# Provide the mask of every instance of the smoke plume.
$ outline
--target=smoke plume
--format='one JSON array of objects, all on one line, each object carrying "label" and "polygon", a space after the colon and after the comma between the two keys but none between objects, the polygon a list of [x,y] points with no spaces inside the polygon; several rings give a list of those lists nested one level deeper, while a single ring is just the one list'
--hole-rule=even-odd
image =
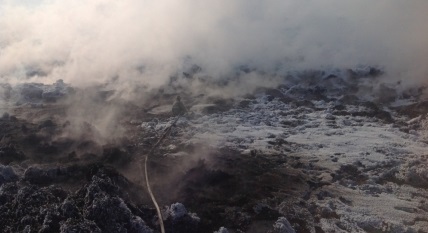
[{"label": "smoke plume", "polygon": [[131,87],[136,84],[156,87],[166,82],[170,76],[179,71],[188,63],[198,64],[208,76],[215,78],[229,76],[235,68],[244,65],[260,70],[277,73],[293,69],[316,69],[328,67],[347,68],[365,64],[383,67],[390,78],[410,81],[414,83],[424,82],[427,73],[428,33],[426,29],[428,2],[424,0],[405,1],[395,0],[381,0],[377,1],[361,0],[346,1],[334,0],[269,0],[203,1],[189,0],[177,1],[131,0],[117,1],[113,0],[73,1],[47,0],[0,0],[0,81],[17,82],[26,81],[49,82],[61,79],[74,85],[84,85],[107,82],[115,78],[117,87]]}]

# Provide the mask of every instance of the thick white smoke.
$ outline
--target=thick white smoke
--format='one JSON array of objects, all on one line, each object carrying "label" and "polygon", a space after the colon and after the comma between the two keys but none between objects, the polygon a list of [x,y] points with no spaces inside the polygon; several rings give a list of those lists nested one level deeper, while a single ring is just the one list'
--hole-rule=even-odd
[{"label": "thick white smoke", "polygon": [[211,0],[207,1],[189,0],[174,1],[170,0],[75,0],[71,1],[53,0],[0,0],[0,81],[28,80],[28,72],[37,71],[32,77],[35,81],[50,82],[60,78],[75,85],[103,82],[115,78],[120,84],[132,86],[136,83],[156,86],[165,82],[171,74],[177,71],[186,59],[201,66],[207,74],[216,77],[227,75],[234,67],[245,64],[264,70],[278,70],[332,67],[354,67],[360,64],[377,65],[385,68],[391,78],[425,82],[427,74],[428,42],[428,32],[426,28],[428,4],[426,0],[403,1],[399,0],[325,0],[321,1],[315,0]]}]

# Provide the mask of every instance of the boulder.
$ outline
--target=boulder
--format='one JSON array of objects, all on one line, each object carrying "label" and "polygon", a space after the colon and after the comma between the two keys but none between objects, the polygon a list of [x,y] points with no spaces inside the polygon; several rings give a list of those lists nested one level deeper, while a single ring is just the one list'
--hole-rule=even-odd
[{"label": "boulder", "polygon": [[274,227],[274,233],[296,233],[295,231],[289,222],[285,217],[281,217],[275,222]]},{"label": "boulder", "polygon": [[18,175],[17,175],[12,167],[8,166],[4,166],[0,164],[0,185],[2,185],[4,183],[13,182],[18,180],[19,179]]},{"label": "boulder", "polygon": [[179,203],[175,203],[165,209],[164,213],[165,223],[167,232],[183,232],[181,233],[190,232],[198,232],[198,226],[200,219],[196,214],[188,212],[183,204]]},{"label": "boulder", "polygon": [[20,162],[18,161],[23,161],[26,157],[22,151],[18,150],[15,146],[11,145],[7,145],[9,146],[1,146],[0,149],[0,163],[3,164],[8,164],[15,161]]}]

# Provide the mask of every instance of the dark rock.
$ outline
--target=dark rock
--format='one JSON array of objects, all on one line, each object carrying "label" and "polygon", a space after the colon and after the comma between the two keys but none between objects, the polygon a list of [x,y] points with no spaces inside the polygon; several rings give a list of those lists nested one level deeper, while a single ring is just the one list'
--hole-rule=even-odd
[{"label": "dark rock", "polygon": [[[10,183],[4,183],[1,185],[0,186],[0,208],[5,207],[5,204],[12,201],[15,197],[18,192],[19,189],[15,181]],[[0,211],[0,215],[2,213],[4,213]]]},{"label": "dark rock", "polygon": [[421,101],[417,103],[406,106],[397,107],[396,109],[397,109],[400,114],[403,114],[414,118],[420,115],[426,114],[428,111],[428,100],[424,100],[426,101]]},{"label": "dark rock", "polygon": [[0,149],[0,163],[3,164],[8,164],[15,161],[15,162],[19,162],[24,160],[26,157],[23,152],[19,150],[13,145],[10,145],[6,146],[1,146]]},{"label": "dark rock", "polygon": [[389,112],[379,109],[376,105],[370,102],[366,102],[364,105],[369,108],[370,108],[370,111],[353,112],[352,115],[353,116],[360,116],[364,117],[377,118],[387,123],[393,123],[394,121],[394,120]]},{"label": "dark rock", "polygon": [[166,228],[168,232],[175,232],[179,233],[192,232],[198,232],[198,225],[200,221],[199,217],[195,214],[188,212],[183,204],[179,203],[175,203],[166,209],[164,215]]},{"label": "dark rock", "polygon": [[202,68],[199,66],[195,64],[193,65],[184,72],[182,73],[184,77],[189,79],[193,78],[194,75],[202,71]]},{"label": "dark rock", "polygon": [[347,111],[341,110],[336,110],[331,114],[338,116],[346,116],[351,115],[353,114]]},{"label": "dark rock", "polygon": [[377,195],[382,193],[385,192],[385,188],[384,187],[379,185],[364,184],[360,186],[361,191],[362,190],[365,191],[366,194],[369,194],[373,196],[377,196]]},{"label": "dark rock", "polygon": [[43,221],[43,226],[42,224],[40,231],[39,229],[39,233],[40,233],[59,232],[60,228],[60,225],[61,217],[55,208],[54,210],[46,211],[47,212]]},{"label": "dark rock", "polygon": [[91,202],[87,203],[88,208],[85,210],[84,215],[86,219],[92,220],[105,232],[127,232],[126,226],[129,222],[131,218],[131,212],[122,199],[118,197],[112,197],[106,194],[98,193],[96,194]]},{"label": "dark rock", "polygon": [[238,103],[238,107],[243,108],[248,108],[250,105],[252,101],[250,100],[243,100]]},{"label": "dark rock", "polygon": [[297,107],[302,107],[313,108],[311,109],[315,108],[315,106],[310,100],[296,100],[298,101],[294,101],[291,103]]},{"label": "dark rock", "polygon": [[269,103],[271,101],[276,97],[268,95],[266,98]]},{"label": "dark rock", "polygon": [[50,88],[46,90],[42,93],[42,97],[43,101],[48,102],[55,102],[63,98],[69,94],[74,92],[74,89],[66,85],[63,81],[64,80],[58,79],[53,85],[49,86]]},{"label": "dark rock", "polygon": [[273,233],[296,233],[296,232],[293,228],[288,220],[284,217],[280,217],[275,223],[274,225],[274,229]]},{"label": "dark rock", "polygon": [[224,227],[220,227],[219,230],[214,232],[215,233],[229,233],[228,229]]},{"label": "dark rock", "polygon": [[153,230],[149,228],[143,220],[138,216],[133,216],[131,220],[130,221],[129,231],[127,232],[134,233],[153,233]]},{"label": "dark rock", "polygon": [[105,146],[103,149],[102,161],[109,164],[124,165],[128,163],[132,160],[131,158],[131,154],[129,153],[125,150],[117,147],[109,146]]},{"label": "dark rock", "polygon": [[55,143],[51,142],[48,143],[44,142],[36,146],[36,152],[41,155],[41,159],[45,158],[46,155],[55,155],[59,153],[60,153],[61,149],[59,146],[55,145]]},{"label": "dark rock", "polygon": [[377,101],[381,103],[388,103],[394,101],[397,97],[397,92],[395,88],[387,85],[385,84],[381,84],[378,89],[378,94],[377,92],[378,97]]},{"label": "dark rock", "polygon": [[269,88],[265,90],[265,95],[269,97],[267,98],[271,98],[272,99],[268,101],[270,101],[274,99],[281,99],[285,97],[283,93],[279,90],[277,89]]},{"label": "dark rock", "polygon": [[360,171],[357,166],[356,166],[352,164],[348,164],[346,165],[342,165],[339,170],[337,170],[335,174],[331,176],[333,176],[333,182],[336,181],[340,180],[345,179],[357,182],[358,183],[364,183],[368,178],[368,176]]},{"label": "dark rock", "polygon": [[84,217],[95,222],[102,232],[151,232],[150,228],[145,223],[142,219],[134,215],[122,197],[127,197],[125,194],[117,184],[117,177],[111,176],[113,177],[106,176],[105,170],[101,170],[101,174],[94,175],[90,184],[85,189],[81,189],[81,192],[84,192],[84,201],[85,209],[83,212]]},{"label": "dark rock", "polygon": [[0,119],[3,120],[9,120],[10,115],[8,115],[10,114],[6,112],[4,113],[3,113],[2,117]]},{"label": "dark rock", "polygon": [[417,160],[411,160],[404,164],[401,169],[404,174],[401,178],[402,182],[411,185],[415,187],[426,188],[424,189],[428,188],[428,168],[427,168],[425,163],[421,161]]},{"label": "dark rock", "polygon": [[331,114],[326,114],[325,117],[326,120],[331,120],[332,121],[336,119],[336,117]]},{"label": "dark rock", "polygon": [[27,215],[28,216],[24,216],[21,220],[20,223],[23,225],[33,225],[37,223],[36,219],[34,217]]},{"label": "dark rock", "polygon": [[318,199],[319,200],[323,200],[328,197],[330,198],[334,198],[335,197],[331,192],[325,191],[320,191],[320,192],[316,194],[316,195]]},{"label": "dark rock", "polygon": [[230,226],[237,229],[245,229],[250,223],[251,222],[251,218],[250,214],[244,211],[240,208],[234,207],[229,207],[225,209],[223,215],[222,213],[223,220],[224,218],[225,225]]},{"label": "dark rock", "polygon": [[43,90],[41,87],[41,84],[23,84],[20,92],[21,96],[26,100],[38,100],[42,98]]},{"label": "dark rock", "polygon": [[315,86],[314,88],[310,88],[307,90],[307,94],[308,94],[306,97],[313,100],[327,100],[327,97],[325,96],[327,89],[323,87],[319,86]]},{"label": "dark rock", "polygon": [[77,218],[81,216],[81,215],[75,202],[73,199],[68,198],[64,200],[64,201],[60,207],[61,214],[65,217],[68,218]]},{"label": "dark rock", "polygon": [[352,206],[352,201],[345,198],[341,196],[340,198],[339,196],[339,200],[343,203],[347,205]]},{"label": "dark rock", "polygon": [[4,166],[0,164],[0,186],[5,183],[13,182],[18,180],[19,178],[17,174],[15,172],[12,167],[8,166]]},{"label": "dark rock", "polygon": [[222,111],[222,107],[218,105],[214,104],[210,104],[206,105],[203,105],[193,106],[192,109],[193,110],[197,112],[199,112],[203,114],[212,114],[217,113]]},{"label": "dark rock", "polygon": [[59,168],[54,168],[44,169],[36,167],[30,167],[25,171],[24,176],[24,180],[25,180],[33,184],[44,185],[50,184],[54,181],[58,179],[60,176],[64,174],[64,170],[58,167]]},{"label": "dark rock", "polygon": [[263,205],[259,204],[260,205],[256,205],[253,209],[256,214],[254,217],[254,220],[268,220],[277,219],[282,216],[281,215],[278,211],[274,209],[267,205]]},{"label": "dark rock", "polygon": [[75,232],[84,233],[102,233],[102,230],[92,221],[86,219],[80,220],[70,218],[65,221],[60,223],[60,232],[63,233],[77,233]]},{"label": "dark rock", "polygon": [[39,188],[35,186],[23,186],[25,187],[20,187],[16,194],[3,205],[10,210],[2,213],[2,218],[0,218],[0,225],[5,226],[9,226],[17,230],[17,229],[21,227],[21,221],[32,225],[30,225],[32,229],[39,229],[43,232],[49,231],[58,232],[59,222],[56,207],[63,200],[66,195],[66,192],[54,186],[50,186],[45,188]]},{"label": "dark rock", "polygon": [[[354,95],[345,95],[340,98],[339,98],[337,102],[344,105],[357,105],[360,101],[358,97]],[[336,109],[339,110],[344,110],[342,109]]]},{"label": "dark rock", "polygon": [[356,69],[349,69],[348,71],[351,76],[355,78],[372,77],[377,77],[383,74],[384,72],[383,70],[377,67],[360,67]]},{"label": "dark rock", "polygon": [[41,135],[30,133],[32,134],[30,134],[24,138],[23,142],[26,143],[30,144],[31,145],[36,145],[36,146],[41,143],[43,142],[43,137],[39,136]]},{"label": "dark rock", "polygon": [[303,120],[299,120],[293,119],[291,120],[285,120],[281,121],[281,124],[285,126],[286,127],[295,127],[301,125],[305,123]]},{"label": "dark rock", "polygon": [[234,101],[233,99],[215,98],[207,100],[212,101],[212,103],[218,106],[221,110],[222,111],[226,111],[233,107]]},{"label": "dark rock", "polygon": [[[23,183],[19,186],[14,183],[3,184],[0,188],[0,225],[9,232],[21,232],[25,230],[32,232],[116,232],[149,233],[153,232],[147,224],[136,213],[144,215],[140,209],[127,207],[132,206],[128,201],[128,195],[124,190],[127,183],[119,174],[112,169],[97,165],[98,166],[79,167],[78,169],[87,171],[88,175],[92,175],[92,179],[75,193],[69,193],[55,186],[49,186],[41,188],[35,185]],[[33,167],[26,170],[25,180],[35,183],[48,184],[43,179],[54,181],[62,177],[71,177],[76,168],[37,168]],[[148,211],[147,213],[153,217],[153,211]]]},{"label": "dark rock", "polygon": [[28,127],[24,124],[21,125],[21,130],[24,134],[28,132]]},{"label": "dark rock", "polygon": [[334,110],[343,111],[341,110],[346,110],[346,107],[345,106],[341,104],[338,104],[334,106],[333,109]]},{"label": "dark rock", "polygon": [[39,129],[48,128],[55,127],[55,125],[53,121],[49,119],[44,121],[39,125]]},{"label": "dark rock", "polygon": [[321,218],[328,218],[326,219],[332,218],[336,218],[338,219],[339,217],[337,213],[331,208],[327,206],[323,206],[325,207],[320,207],[319,209],[319,213],[318,213]]},{"label": "dark rock", "polygon": [[4,83],[0,83],[0,98],[2,98],[4,100],[9,100],[11,96],[12,88],[10,84]]}]

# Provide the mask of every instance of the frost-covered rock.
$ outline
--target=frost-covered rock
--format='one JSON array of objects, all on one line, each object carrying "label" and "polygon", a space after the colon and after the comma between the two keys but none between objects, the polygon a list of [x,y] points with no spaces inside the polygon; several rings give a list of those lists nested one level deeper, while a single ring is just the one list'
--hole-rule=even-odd
[{"label": "frost-covered rock", "polygon": [[326,120],[335,120],[336,118],[336,117],[329,113],[326,113],[328,114],[324,114],[326,115],[324,116]]},{"label": "frost-covered rock", "polygon": [[288,220],[284,217],[281,217],[275,222],[274,227],[274,232],[277,233],[296,233],[294,229],[292,227]]},{"label": "frost-covered rock", "polygon": [[57,205],[64,199],[67,193],[58,187],[52,186],[41,188],[34,186],[29,186],[19,187],[14,185],[2,188],[0,195],[0,199],[3,203],[0,206],[0,225],[4,227],[10,227],[13,232],[18,232],[19,227],[22,225],[29,225],[33,231],[46,232],[57,232],[59,227],[58,212],[56,209]]},{"label": "frost-covered rock", "polygon": [[131,219],[130,226],[130,230],[131,232],[140,233],[152,233],[153,231],[153,230],[149,228],[146,224],[140,217],[136,216],[135,216]]},{"label": "frost-covered rock", "polygon": [[165,209],[164,215],[166,228],[169,229],[174,230],[174,232],[193,232],[197,231],[199,222],[200,222],[200,219],[196,214],[188,212],[183,204],[179,203],[175,203]]},{"label": "frost-covered rock", "polygon": [[154,130],[156,126],[159,123],[156,121],[152,121],[148,122],[145,122],[141,123],[141,128],[145,129],[146,130]]},{"label": "frost-covered rock", "polygon": [[4,164],[8,164],[12,162],[16,161],[18,162],[23,160],[26,158],[25,154],[14,146],[13,145],[9,145],[7,146],[0,146],[0,163]]},{"label": "frost-covered rock", "polygon": [[[0,185],[0,226],[8,229],[12,232],[22,232],[24,226],[29,226],[30,232],[62,232],[66,233],[79,232],[125,232],[148,233],[153,232],[144,220],[150,219],[154,217],[151,211],[142,213],[140,209],[135,214],[135,207],[131,208],[132,204],[124,200],[128,197],[124,189],[128,187],[125,178],[113,170],[102,166],[89,166],[88,172],[93,175],[91,180],[85,180],[80,189],[73,193],[67,192],[60,188],[53,185],[40,187],[35,183],[24,182],[18,186],[16,182]],[[49,171],[55,171],[57,168],[33,168],[26,171],[27,180],[32,175],[40,178],[58,177],[49,175]],[[72,172],[66,172],[64,177],[72,177]],[[42,185],[49,185],[45,181]],[[85,171],[84,167],[80,172]]]},{"label": "frost-covered rock", "polygon": [[165,214],[166,219],[167,218],[170,218],[175,221],[176,220],[180,218],[181,218],[187,214],[187,211],[184,205],[180,203],[175,203],[168,207]]},{"label": "frost-covered rock", "polygon": [[68,198],[64,200],[60,207],[61,214],[68,218],[76,218],[80,216],[80,213],[76,204],[75,201],[69,198]]},{"label": "frost-covered rock", "polygon": [[380,75],[384,72],[381,68],[377,67],[369,66],[365,66],[361,65],[353,69],[350,69],[351,73],[356,76],[359,77],[365,77],[376,76]]},{"label": "frost-covered rock", "polygon": [[100,192],[100,195],[97,195],[92,202],[88,207],[84,214],[86,218],[91,220],[95,222],[99,226],[103,228],[103,230],[110,232],[127,232],[126,228],[126,224],[129,224],[131,217],[131,212],[122,199],[118,197],[111,197],[107,195],[102,195]]},{"label": "frost-covered rock", "polygon": [[361,185],[360,189],[365,191],[368,194],[374,195],[379,194],[385,192],[386,192],[386,188],[383,186],[379,185],[367,184],[363,184],[365,185]]},{"label": "frost-covered rock", "polygon": [[228,229],[224,227],[220,227],[220,229],[219,230],[214,232],[215,233],[229,233]]},{"label": "frost-covered rock", "polygon": [[415,160],[411,160],[402,166],[398,174],[398,178],[403,180],[407,183],[414,186],[428,188],[428,166],[425,161]]},{"label": "frost-covered rock", "polygon": [[46,85],[41,83],[25,83],[17,85],[13,87],[9,91],[10,95],[13,100],[17,101],[17,104],[33,103],[48,102],[54,102],[62,98],[67,96],[73,92],[73,88],[66,84],[61,79],[50,85]]},{"label": "frost-covered rock", "polygon": [[44,86],[42,95],[42,99],[47,102],[54,102],[64,97],[69,94],[72,89],[67,85],[60,79],[61,80],[57,80],[54,84],[50,85]]},{"label": "frost-covered rock", "polygon": [[145,223],[142,219],[134,215],[122,198],[124,194],[116,184],[118,181],[114,182],[112,178],[103,174],[99,175],[94,175],[90,184],[84,189],[81,190],[86,192],[84,196],[85,209],[83,216],[87,219],[94,221],[99,228],[104,232],[136,232],[147,233],[151,232],[150,228]]},{"label": "frost-covered rock", "polygon": [[11,96],[11,94],[12,88],[10,84],[2,83],[0,83],[0,101],[4,100],[8,100]]},{"label": "frost-covered rock", "polygon": [[100,233],[102,232],[100,228],[92,221],[86,220],[87,219],[81,220],[77,220],[70,218],[71,219],[67,219],[67,221],[63,222],[60,223],[60,232],[63,233],[70,233],[83,232]]},{"label": "frost-covered rock", "polygon": [[17,85],[17,90],[18,90],[22,101],[30,101],[39,100],[42,98],[43,90],[43,84],[37,83],[26,83],[18,86]]},{"label": "frost-covered rock", "polygon": [[48,184],[55,181],[59,181],[62,178],[66,177],[67,173],[66,169],[58,167],[52,168],[47,168],[45,169],[33,166],[28,168],[27,168],[24,174],[24,180],[31,182],[29,183],[38,184]]},{"label": "frost-covered rock", "polygon": [[4,184],[2,183],[14,182],[12,181],[17,181],[19,177],[18,176],[15,172],[13,168],[9,166],[4,166],[0,164],[0,185]]}]

